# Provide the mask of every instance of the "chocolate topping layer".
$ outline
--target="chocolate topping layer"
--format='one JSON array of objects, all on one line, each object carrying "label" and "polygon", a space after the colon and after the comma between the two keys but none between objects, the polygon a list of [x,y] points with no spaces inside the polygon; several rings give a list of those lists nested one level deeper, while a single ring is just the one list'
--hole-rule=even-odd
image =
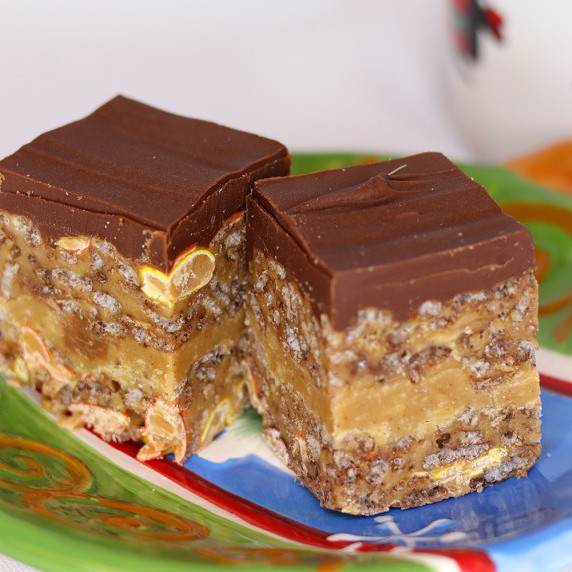
[{"label": "chocolate topping layer", "polygon": [[94,235],[112,242],[125,256],[148,263],[166,272],[180,253],[194,243],[206,245],[227,218],[244,207],[245,196],[256,178],[289,174],[289,157],[286,148],[278,142],[204,121],[176,116],[123,97],[118,96],[84,119],[44,134],[0,162],[0,208],[31,217],[45,235],[57,238],[63,235]]},{"label": "chocolate topping layer", "polygon": [[249,248],[258,247],[288,268],[310,297],[317,313],[327,313],[336,329],[344,329],[356,317],[359,310],[371,307],[390,310],[396,319],[403,320],[417,312],[422,303],[429,300],[444,301],[464,292],[472,292],[491,287],[509,277],[519,275],[534,265],[534,250],[529,232],[512,218],[504,214],[483,187],[469,178],[444,156],[438,153],[425,153],[390,161],[298,176],[271,179],[257,182],[248,200]]}]

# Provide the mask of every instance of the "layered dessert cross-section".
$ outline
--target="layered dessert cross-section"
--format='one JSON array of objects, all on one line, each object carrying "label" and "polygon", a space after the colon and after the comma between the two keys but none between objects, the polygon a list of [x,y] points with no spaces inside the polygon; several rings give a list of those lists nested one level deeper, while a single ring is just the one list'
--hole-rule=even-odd
[{"label": "layered dessert cross-section", "polygon": [[251,282],[247,292],[247,318],[250,340],[248,360],[251,398],[263,417],[265,439],[325,507],[353,514],[375,514],[393,507],[409,508],[475,491],[513,476],[524,477],[539,455],[541,405],[535,359],[537,324],[537,285],[534,275],[534,251],[529,231],[504,213],[487,192],[440,153],[427,153],[396,160],[304,175],[258,181],[247,203],[247,248]]},{"label": "layered dessert cross-section", "polygon": [[289,173],[289,156],[284,146],[274,141],[204,121],[173,115],[120,96],[79,121],[44,134],[0,162],[0,350],[3,372],[11,381],[39,388],[44,405],[70,425],[90,425],[106,439],[144,439],[138,458],[145,460],[172,453],[179,462],[211,439],[240,412],[247,399],[242,361],[243,303],[246,276],[244,208],[246,195],[256,179]]}]

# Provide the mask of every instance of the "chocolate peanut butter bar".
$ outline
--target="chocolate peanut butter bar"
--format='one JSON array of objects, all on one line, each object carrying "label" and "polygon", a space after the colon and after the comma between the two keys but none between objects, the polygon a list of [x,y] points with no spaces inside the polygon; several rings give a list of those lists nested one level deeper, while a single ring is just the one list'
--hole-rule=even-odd
[{"label": "chocolate peanut butter bar", "polygon": [[306,175],[257,181],[247,203],[247,249],[252,283],[247,291],[247,317],[250,339],[249,367],[251,399],[262,414],[266,440],[325,507],[353,514],[374,514],[396,507],[412,507],[471,492],[513,476],[524,477],[540,453],[540,419],[539,381],[535,366],[537,322],[537,284],[533,274],[534,252],[529,231],[501,211],[482,186],[470,179],[441,154],[428,153],[390,161]]},{"label": "chocolate peanut butter bar", "polygon": [[244,244],[244,200],[255,179],[289,173],[289,156],[283,144],[204,121],[176,116],[118,96],[84,119],[42,135],[0,163],[0,293],[2,370],[11,380],[40,388],[44,405],[71,425],[89,424],[106,439],[144,439],[138,458],[145,460],[172,452],[179,462],[215,436],[241,410],[247,398],[241,355],[245,279]]}]

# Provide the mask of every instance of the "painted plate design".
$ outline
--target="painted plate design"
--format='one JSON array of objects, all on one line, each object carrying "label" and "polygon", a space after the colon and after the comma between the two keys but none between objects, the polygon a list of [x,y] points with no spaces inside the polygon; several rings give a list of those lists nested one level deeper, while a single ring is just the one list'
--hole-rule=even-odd
[{"label": "painted plate design", "polygon": [[[395,509],[376,517],[355,517],[322,509],[311,494],[276,459],[261,440],[259,416],[251,409],[209,446],[180,466],[169,460],[138,463],[136,444],[107,444],[85,429],[70,434],[37,407],[35,394],[26,394],[0,381],[0,551],[44,570],[57,571],[181,570],[216,571],[227,565],[234,570],[312,570],[317,572],[392,571],[557,571],[572,565],[572,434],[569,421],[572,417],[572,295],[572,194],[552,191],[501,166],[460,165],[471,176],[485,185],[507,212],[531,228],[537,251],[541,325],[539,361],[543,387],[543,453],[527,479],[510,479],[476,494],[404,511]],[[293,171],[298,173],[374,160],[382,157],[330,154],[294,156]]]}]

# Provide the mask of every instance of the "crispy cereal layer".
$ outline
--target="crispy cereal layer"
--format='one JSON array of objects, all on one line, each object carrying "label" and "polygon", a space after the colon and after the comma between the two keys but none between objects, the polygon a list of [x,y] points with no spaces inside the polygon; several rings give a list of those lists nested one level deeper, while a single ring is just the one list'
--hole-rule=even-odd
[{"label": "crispy cereal layer", "polygon": [[354,514],[376,514],[393,506],[412,507],[477,490],[512,476],[525,476],[540,452],[540,419],[539,386],[534,354],[537,325],[537,283],[530,272],[487,290],[460,295],[445,304],[428,301],[419,308],[417,315],[404,322],[394,322],[389,312],[366,310],[346,331],[334,331],[323,315],[319,323],[309,302],[282,266],[257,251],[252,262],[252,284],[247,295],[247,315],[251,340],[249,360],[252,399],[263,416],[266,439],[326,507]]},{"label": "crispy cereal layer", "polygon": [[[189,252],[169,277],[122,257],[110,243],[91,237],[42,237],[29,219],[3,212],[0,217],[0,304],[2,337],[0,343],[4,374],[17,383],[30,384],[41,390],[45,405],[67,423],[92,425],[107,439],[137,439],[143,436],[147,442],[140,455],[147,458],[173,452],[179,460],[203,446],[240,412],[247,398],[243,383],[242,356],[239,344],[244,328],[243,298],[245,285],[244,244],[244,224],[242,216],[232,217],[206,248]],[[161,416],[169,422],[157,424]]]}]

